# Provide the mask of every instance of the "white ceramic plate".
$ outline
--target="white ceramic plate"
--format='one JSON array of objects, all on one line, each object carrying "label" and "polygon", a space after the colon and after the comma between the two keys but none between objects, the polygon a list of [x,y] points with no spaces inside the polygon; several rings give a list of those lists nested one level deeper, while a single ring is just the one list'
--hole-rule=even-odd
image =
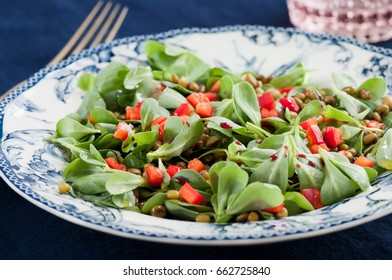
[{"label": "white ceramic plate", "polygon": [[59,194],[57,188],[65,163],[60,149],[43,141],[43,137],[53,134],[57,120],[69,113],[74,112],[82,100],[83,93],[76,88],[77,78],[85,71],[96,72],[112,60],[123,62],[130,67],[147,64],[141,47],[146,38],[167,41],[186,47],[213,66],[223,66],[234,72],[239,73],[249,70],[259,73],[279,75],[301,61],[311,68],[318,69],[311,74],[313,81],[326,86],[330,84],[331,72],[344,71],[360,81],[368,77],[378,76],[387,77],[392,59],[392,51],[362,44],[347,38],[325,35],[314,35],[287,29],[256,26],[233,26],[212,29],[187,29],[170,31],[162,34],[125,38],[87,50],[56,65],[43,69],[37,73],[24,85],[13,92],[0,103],[0,133],[1,137],[0,162],[1,175],[11,188],[31,202],[49,212],[67,220],[89,228],[121,236],[139,239],[172,243],[223,245],[230,244],[259,244],[301,238],[323,234],[340,230],[370,221],[392,212],[392,174],[386,174],[377,180],[377,187],[362,194],[316,211],[280,220],[225,225],[196,223],[157,218],[127,211],[99,207],[85,201],[75,199],[70,196]]}]

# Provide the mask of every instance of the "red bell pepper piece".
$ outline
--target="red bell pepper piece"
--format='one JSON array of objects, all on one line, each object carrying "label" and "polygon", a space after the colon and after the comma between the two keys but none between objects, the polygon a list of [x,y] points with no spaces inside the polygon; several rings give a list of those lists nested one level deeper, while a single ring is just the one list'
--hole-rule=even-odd
[{"label": "red bell pepper piece", "polygon": [[208,102],[199,102],[196,106],[195,111],[199,116],[203,118],[210,117],[213,115],[213,106]]},{"label": "red bell pepper piece", "polygon": [[289,93],[294,87],[286,87],[288,88],[283,88],[279,90],[281,94],[283,94],[284,95]]},{"label": "red bell pepper piece", "polygon": [[334,148],[336,147],[343,142],[342,135],[342,131],[341,129],[330,126],[328,126],[323,129],[323,131],[324,141],[328,147]]},{"label": "red bell pepper piece", "polygon": [[367,120],[365,121],[366,127],[371,128],[373,128],[384,129],[385,125],[384,124],[379,122],[375,120]]},{"label": "red bell pepper piece", "polygon": [[127,167],[123,164],[119,163],[115,158],[111,157],[108,158],[107,159],[106,157],[105,162],[108,164],[109,168],[114,169],[126,171],[127,169]]},{"label": "red bell pepper piece", "polygon": [[208,98],[209,101],[217,101],[217,95],[215,93],[209,92],[207,92],[203,94]]},{"label": "red bell pepper piece", "polygon": [[201,172],[201,171],[206,169],[205,166],[199,159],[195,158],[193,159],[188,163],[187,168],[193,170],[195,170],[197,172]]},{"label": "red bell pepper piece", "polygon": [[164,175],[163,171],[158,168],[154,166],[147,166],[149,167],[145,168],[145,174],[147,181],[150,186],[156,187],[160,187],[164,179]]},{"label": "red bell pepper piece", "polygon": [[261,110],[260,110],[262,118],[277,117],[278,117],[278,114],[276,110],[274,109],[270,109],[270,110],[265,108],[261,108]]},{"label": "red bell pepper piece", "polygon": [[306,135],[309,142],[312,145],[316,144],[317,145],[325,143],[324,140],[322,133],[318,125],[310,125],[306,131]]},{"label": "red bell pepper piece", "polygon": [[271,213],[277,213],[281,212],[284,206],[284,203],[281,203],[280,205],[273,207],[262,210],[263,211]]},{"label": "red bell pepper piece", "polygon": [[169,165],[166,171],[168,173],[171,178],[177,173],[183,169],[182,167],[175,165]]},{"label": "red bell pepper piece", "polygon": [[200,92],[198,93],[193,93],[191,94],[186,98],[189,103],[194,107],[196,107],[197,104],[201,102],[209,102],[209,101],[208,97],[203,94],[205,93]]},{"label": "red bell pepper piece", "polygon": [[141,120],[140,110],[134,107],[127,106],[126,109],[126,120]]},{"label": "red bell pepper piece", "polygon": [[179,116],[188,115],[190,114],[190,108],[188,104],[189,103],[183,103],[181,104],[180,104],[178,108],[174,110],[173,114],[171,115],[175,116]]},{"label": "red bell pepper piece", "polygon": [[121,141],[125,141],[128,137],[130,127],[129,126],[126,122],[122,122],[118,123],[115,130],[113,134],[114,138],[120,139]]},{"label": "red bell pepper piece", "polygon": [[202,195],[193,188],[189,183],[185,183],[179,190],[180,196],[184,201],[190,204],[193,204],[200,205],[204,203],[204,199]]},{"label": "red bell pepper piece", "polygon": [[290,97],[285,97],[287,98],[283,98],[279,99],[279,101],[283,108],[286,108],[293,112],[298,113],[300,112],[300,108],[295,101],[294,98]]},{"label": "red bell pepper piece", "polygon": [[163,139],[164,137],[164,127],[167,120],[167,117],[159,116],[151,122],[151,127],[156,126],[154,125],[159,125],[159,127],[158,134],[160,139]]},{"label": "red bell pepper piece", "polygon": [[267,92],[263,94],[259,96],[258,95],[258,100],[259,106],[260,108],[264,108],[270,110],[275,108],[276,106],[275,100],[270,92]]},{"label": "red bell pepper piece", "polygon": [[211,92],[215,93],[219,93],[220,91],[220,80],[217,80],[214,84],[210,89]]},{"label": "red bell pepper piece", "polygon": [[315,188],[309,188],[307,189],[303,189],[301,192],[301,193],[310,203],[315,209],[319,209],[319,208],[323,207],[321,200],[320,192],[321,191]]},{"label": "red bell pepper piece", "polygon": [[321,148],[327,151],[331,151],[330,150],[326,144],[324,143],[320,144],[315,144],[311,145],[310,150],[312,154],[318,154],[318,148]]},{"label": "red bell pepper piece", "polygon": [[316,119],[314,118],[310,118],[304,121],[299,124],[304,130],[307,130],[308,129],[310,125],[318,125],[318,123]]},{"label": "red bell pepper piece", "polygon": [[376,163],[363,156],[359,156],[355,161],[354,164],[364,167],[368,167],[372,168],[375,164]]}]

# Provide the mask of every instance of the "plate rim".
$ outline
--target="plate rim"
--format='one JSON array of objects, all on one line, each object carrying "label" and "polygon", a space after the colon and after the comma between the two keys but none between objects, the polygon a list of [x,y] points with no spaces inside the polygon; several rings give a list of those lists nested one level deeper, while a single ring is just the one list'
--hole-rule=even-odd
[{"label": "plate rim", "polygon": [[[308,36],[322,40],[333,39],[339,42],[348,43],[364,50],[377,53],[385,56],[392,57],[392,49],[389,49],[360,42],[352,38],[339,35],[325,34],[319,34],[301,31],[292,28],[276,27],[257,25],[228,25],[224,26],[207,28],[202,28],[194,27],[190,28],[174,29],[163,32],[152,34],[131,36],[117,39],[109,43],[103,43],[91,48],[86,49],[55,64],[41,69],[31,76],[25,83],[14,90],[0,100],[0,138],[4,138],[3,131],[3,119],[7,106],[17,97],[38,83],[45,75],[56,70],[61,69],[80,59],[97,53],[101,50],[110,49],[119,45],[128,44],[134,42],[141,42],[150,39],[160,40],[167,39],[180,35],[200,33],[218,33],[236,31],[252,30],[276,32],[284,32],[292,35],[296,34]],[[287,233],[281,236],[274,235],[270,237],[249,237],[243,238],[237,237],[233,239],[226,238],[221,240],[216,238],[209,239],[191,238],[179,238],[177,234],[174,237],[139,234],[111,228],[95,222],[90,222],[65,213],[46,204],[30,196],[17,187],[7,176],[3,164],[0,164],[0,175],[10,188],[36,206],[69,222],[88,228],[111,234],[118,236],[140,240],[167,243],[172,243],[186,245],[241,245],[268,244],[318,236],[343,230],[378,219],[392,213],[392,207],[388,209],[359,217],[354,217],[350,220],[316,230],[312,229],[304,232]]]}]

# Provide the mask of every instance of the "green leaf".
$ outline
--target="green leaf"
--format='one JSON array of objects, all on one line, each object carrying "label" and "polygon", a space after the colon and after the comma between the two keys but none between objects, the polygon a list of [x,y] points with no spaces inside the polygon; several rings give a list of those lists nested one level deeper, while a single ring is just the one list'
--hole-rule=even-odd
[{"label": "green leaf", "polygon": [[173,117],[168,117],[164,127],[164,142],[170,141],[170,139],[173,139],[179,133],[181,129],[183,124],[181,118],[180,118],[176,116],[171,116]]},{"label": "green leaf", "polygon": [[137,68],[130,70],[124,80],[124,87],[129,90],[136,90],[137,94],[141,95],[142,99],[150,97],[152,95],[152,91],[160,86],[160,82],[153,79],[153,76],[150,68],[148,67],[142,68],[144,67],[137,67]]},{"label": "green leaf", "polygon": [[333,73],[332,76],[333,83],[336,88],[341,90],[342,89],[346,87],[353,87],[354,89],[358,87],[357,86],[356,82],[352,77],[345,73],[341,72],[342,73]]},{"label": "green leaf", "polygon": [[117,119],[113,113],[109,111],[102,107],[94,107],[90,112],[90,114],[95,123],[103,123],[116,124],[120,122],[121,121]]},{"label": "green leaf", "polygon": [[96,85],[98,90],[101,94],[118,90],[123,88],[123,81],[125,76],[130,70],[124,65],[118,62],[111,62],[97,74],[96,81]]},{"label": "green leaf", "polygon": [[165,143],[155,151],[153,151],[147,154],[147,158],[153,159],[162,158],[163,160],[167,160],[180,155],[184,151],[193,145],[199,139],[203,132],[204,126],[202,122],[199,117],[195,114],[190,118],[188,122],[184,124],[179,132],[176,136],[171,143]]},{"label": "green leaf", "polygon": [[219,96],[222,100],[225,99],[230,99],[232,98],[232,94],[234,83],[232,79],[229,75],[224,75],[220,80],[220,87]]},{"label": "green leaf", "polygon": [[[250,177],[250,182],[257,182],[268,183],[276,185],[280,187],[283,193],[285,192],[288,184],[289,170],[289,154],[288,156],[289,151],[284,147],[289,147],[289,137],[285,139],[282,147],[271,157],[260,164],[254,171]],[[268,172],[265,171],[268,170]]]},{"label": "green leaf", "polygon": [[[142,130],[145,131],[149,128],[151,123],[156,117],[161,116],[161,114],[159,114],[160,110],[160,107],[158,101],[152,98],[148,98],[143,101],[143,103],[141,107],[141,118]],[[167,114],[162,116],[166,116],[169,115],[168,111]]]},{"label": "green leaf", "polygon": [[327,105],[324,110],[324,116],[328,119],[351,123],[356,125],[356,126],[360,127],[362,126],[361,123],[342,111],[334,108],[333,106]]},{"label": "green leaf", "polygon": [[158,192],[157,192],[145,202],[141,210],[142,213],[146,214],[150,214],[153,207],[156,206],[160,205],[164,205],[167,198],[166,193]]},{"label": "green leaf", "polygon": [[314,210],[314,208],[310,203],[301,193],[297,192],[286,192],[284,196],[285,200],[288,200],[293,201],[297,203],[299,207],[305,210],[310,211]]},{"label": "green leaf", "polygon": [[72,187],[74,191],[80,192],[84,194],[98,194],[106,192],[105,181],[106,183],[107,179],[112,175],[108,173],[96,173],[92,174],[78,177],[72,184]]},{"label": "green leaf", "polygon": [[134,206],[136,199],[132,191],[131,191],[116,195],[112,195],[112,200],[115,205],[120,208],[124,208]]},{"label": "green leaf", "polygon": [[100,130],[91,128],[88,127],[83,125],[79,122],[71,118],[65,117],[60,120],[56,125],[56,136],[60,138],[63,137],[71,137],[75,139],[75,140],[79,140],[85,137],[96,133],[100,133]]},{"label": "green leaf", "polygon": [[221,171],[227,166],[233,166],[237,165],[236,163],[228,161],[220,161],[215,163],[210,167],[209,174],[211,187],[213,191],[214,194],[217,194],[218,190],[218,186],[221,174]]},{"label": "green leaf", "polygon": [[320,115],[322,111],[322,108],[320,102],[317,100],[313,100],[306,104],[306,105],[301,111],[298,115],[297,118],[299,118],[299,122],[301,122],[313,117],[316,116]]},{"label": "green leaf", "polygon": [[289,70],[283,75],[274,79],[270,82],[271,85],[279,89],[289,87],[296,86],[300,86],[305,82],[306,78],[306,73],[310,71],[308,70],[303,68],[302,64],[298,64],[295,68]]},{"label": "green leaf", "polygon": [[340,169],[340,171],[357,184],[360,188],[363,191],[367,190],[370,186],[369,178],[368,177],[366,172],[363,167],[353,164],[332,158],[330,160],[336,167]]},{"label": "green leaf", "polygon": [[356,135],[361,131],[361,128],[354,126],[343,124],[345,125],[340,126],[340,128],[342,131],[342,137],[344,140],[348,140],[352,138]]},{"label": "green leaf", "polygon": [[135,189],[136,188],[140,186],[144,183],[144,178],[141,176],[129,172],[117,170],[116,171],[111,173],[106,179],[105,187],[106,187],[107,192],[108,192],[114,195],[125,193]]},{"label": "green leaf", "polygon": [[249,83],[245,82],[240,82],[233,87],[234,110],[239,118],[240,118],[243,124],[249,121],[256,125],[256,126],[260,126],[261,119],[259,106],[255,92],[253,88]]},{"label": "green leaf", "polygon": [[275,185],[266,183],[254,182],[245,187],[230,203],[227,208],[226,214],[233,215],[250,211],[254,211],[275,207],[283,203],[284,197],[279,187]]},{"label": "green leaf", "polygon": [[337,89],[336,87],[333,87],[333,93],[339,100],[339,106],[345,109],[349,114],[349,115],[353,116],[357,115],[363,111],[369,109],[368,105],[364,103],[345,92]]},{"label": "green leaf", "polygon": [[325,164],[325,179],[320,191],[321,200],[323,205],[329,205],[338,202],[355,194],[356,188],[355,183],[343,174],[335,165],[330,162],[329,158],[328,153],[321,149],[320,150],[320,154]]},{"label": "green leaf", "polygon": [[178,189],[186,182],[188,182],[194,189],[205,191],[211,189],[211,187],[209,183],[197,172],[193,170],[187,169],[185,169],[178,172],[173,176],[172,181],[173,183],[176,187]]},{"label": "green leaf", "polygon": [[153,68],[169,72],[170,73],[175,74],[179,77],[184,77],[191,81],[200,81],[205,80],[207,75],[210,68],[209,65],[204,62],[195,55],[188,51],[179,47],[174,46],[169,44],[163,45],[158,42],[149,40],[144,43],[144,49],[147,55],[148,60],[150,64]]},{"label": "green leaf", "polygon": [[82,90],[85,91],[89,91],[94,87],[95,81],[95,76],[90,73],[83,73],[79,78],[77,86]]},{"label": "green leaf", "polygon": [[378,78],[370,78],[362,83],[358,88],[358,90],[364,89],[370,92],[372,96],[371,101],[380,103],[381,100],[385,93],[387,89],[387,85],[384,79]]},{"label": "green leaf", "polygon": [[228,118],[232,118],[234,110],[233,101],[232,99],[227,99],[220,101],[210,102],[210,103],[214,108],[213,113],[214,111],[214,116],[218,116]]},{"label": "green leaf", "polygon": [[217,194],[217,207],[218,205],[217,213],[218,217],[217,220],[219,220],[219,217],[225,215],[225,210],[228,205],[230,198],[235,196],[241,192],[244,189],[248,182],[248,174],[243,170],[239,167],[234,165],[228,165],[221,170],[218,183]]},{"label": "green leaf", "polygon": [[167,109],[175,109],[179,107],[182,104],[187,102],[186,98],[183,95],[176,91],[170,88],[166,88],[159,96],[157,100],[160,106]]},{"label": "green leaf", "polygon": [[295,163],[296,168],[295,172],[297,173],[300,185],[301,191],[302,189],[311,188],[316,188],[320,189],[324,181],[324,173],[318,169],[309,165],[296,160],[295,159],[296,165]]},{"label": "green leaf", "polygon": [[184,220],[195,221],[196,216],[200,213],[186,208],[180,205],[180,202],[177,200],[166,200],[165,203],[165,207],[170,214],[176,217]]},{"label": "green leaf", "polygon": [[376,152],[376,161],[379,166],[387,170],[392,170],[392,148],[391,150],[392,144],[392,129],[388,129],[381,139],[379,141],[378,148]]}]

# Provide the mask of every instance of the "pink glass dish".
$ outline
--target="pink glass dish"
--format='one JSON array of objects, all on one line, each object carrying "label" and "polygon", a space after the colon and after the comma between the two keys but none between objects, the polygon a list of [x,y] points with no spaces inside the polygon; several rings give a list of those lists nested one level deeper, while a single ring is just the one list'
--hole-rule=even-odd
[{"label": "pink glass dish", "polygon": [[365,42],[377,42],[392,39],[392,0],[287,0],[290,19],[293,25],[302,30],[317,33],[331,33],[355,37],[357,40]]}]

